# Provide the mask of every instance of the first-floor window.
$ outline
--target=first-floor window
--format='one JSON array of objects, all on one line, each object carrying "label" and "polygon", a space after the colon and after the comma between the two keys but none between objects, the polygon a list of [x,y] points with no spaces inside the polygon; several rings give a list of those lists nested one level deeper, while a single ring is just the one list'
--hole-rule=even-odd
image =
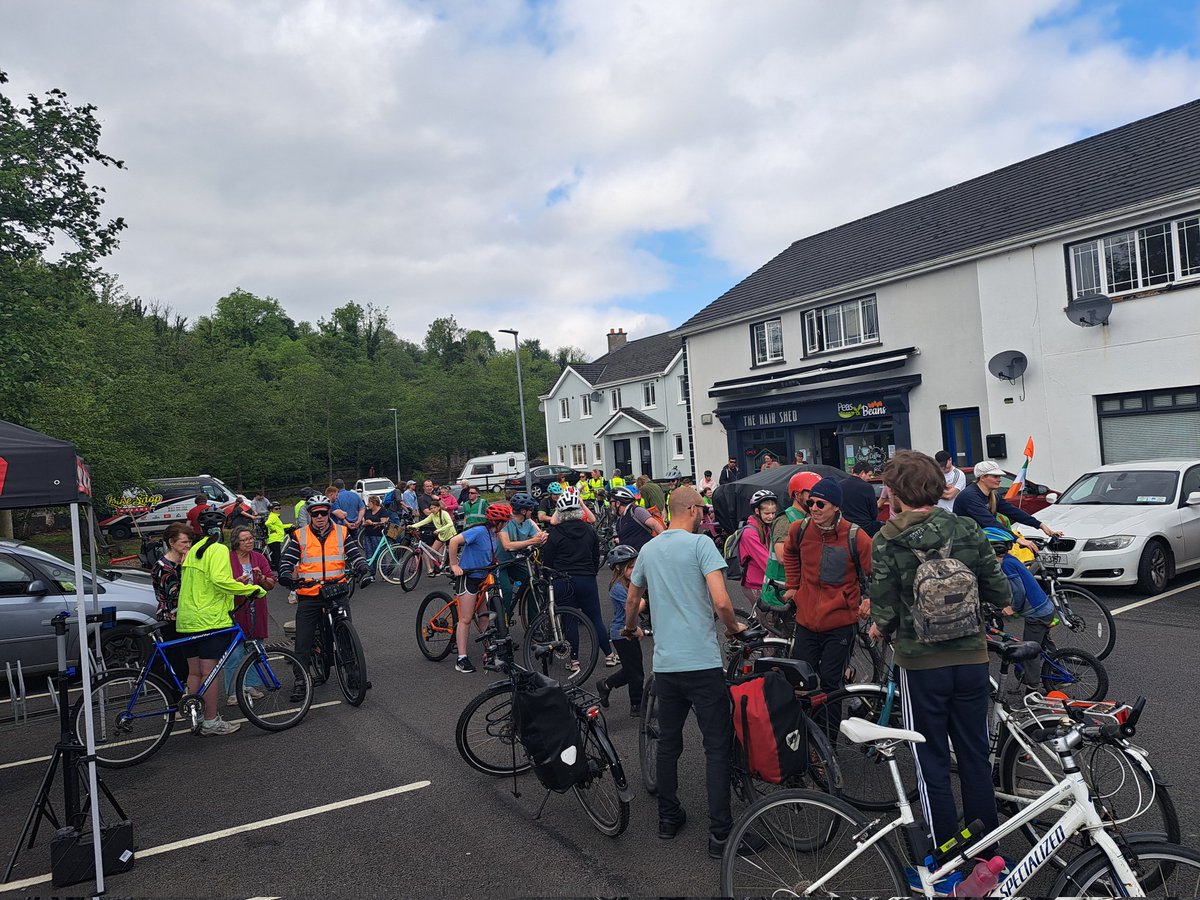
[{"label": "first-floor window", "polygon": [[592,417],[592,405],[591,396],[588,394],[584,394],[580,396],[581,404],[581,418],[588,418]]},{"label": "first-floor window", "polygon": [[684,441],[682,433],[676,433],[674,436],[674,443],[675,447],[674,456],[681,459],[684,455]]},{"label": "first-floor window", "polygon": [[614,413],[621,408],[622,401],[621,388],[616,388],[611,390],[610,395],[610,402],[611,412]]},{"label": "first-floor window", "polygon": [[570,398],[562,398],[560,401],[560,421],[570,421]]},{"label": "first-floor window", "polygon": [[557,449],[558,457],[558,463],[564,465],[566,464],[566,445],[559,445]]},{"label": "first-floor window", "polygon": [[646,382],[642,384],[643,396],[643,408],[650,408],[656,406],[656,390],[654,382]]},{"label": "first-floor window", "polygon": [[782,326],[781,319],[777,318],[754,324],[752,330],[753,365],[757,365],[784,360]]},{"label": "first-floor window", "polygon": [[877,342],[879,338],[876,297],[870,296],[806,311],[804,317],[807,350],[809,354],[840,349],[857,345]]},{"label": "first-floor window", "polygon": [[571,465],[577,467],[583,466],[587,464],[586,453],[586,445],[581,443],[571,445]]}]

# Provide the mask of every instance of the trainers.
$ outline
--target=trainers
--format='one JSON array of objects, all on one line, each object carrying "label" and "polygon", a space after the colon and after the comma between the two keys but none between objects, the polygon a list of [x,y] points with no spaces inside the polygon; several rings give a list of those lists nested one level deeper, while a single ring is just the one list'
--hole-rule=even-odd
[{"label": "trainers", "polygon": [[296,682],[289,697],[290,702],[296,703],[303,702],[307,692],[307,688],[303,682]]},{"label": "trainers", "polygon": [[605,667],[616,667],[618,664],[618,656],[615,651],[605,656]]},{"label": "trainers", "polygon": [[287,602],[290,604],[298,604],[297,595],[294,591],[290,591],[288,595]]},{"label": "trainers", "polygon": [[601,707],[607,709],[610,704],[609,699],[612,689],[606,679],[601,678],[596,682],[596,686],[599,702]]},{"label": "trainers", "polygon": [[231,693],[227,696],[226,705],[228,707],[235,707],[239,704],[235,695]]},{"label": "trainers", "polygon": [[462,657],[457,660],[455,667],[457,672],[468,674],[472,674],[477,671],[469,658],[470,657]]},{"label": "trainers", "polygon": [[[960,872],[954,872],[934,884],[934,892],[938,895],[948,896],[952,895],[955,887],[963,881],[965,876]],[[905,873],[910,889],[915,893],[921,893],[922,889],[919,875],[915,867],[905,867]]]},{"label": "trainers", "polygon": [[574,674],[580,671],[581,667],[578,659],[570,659],[566,665],[566,671],[570,674]]},{"label": "trainers", "polygon": [[231,723],[219,718],[211,723],[205,722],[200,731],[201,736],[224,736],[232,734],[240,729],[240,723]]},{"label": "trainers", "polygon": [[641,709],[639,704],[631,704],[629,715],[634,718],[640,718],[641,714]]}]

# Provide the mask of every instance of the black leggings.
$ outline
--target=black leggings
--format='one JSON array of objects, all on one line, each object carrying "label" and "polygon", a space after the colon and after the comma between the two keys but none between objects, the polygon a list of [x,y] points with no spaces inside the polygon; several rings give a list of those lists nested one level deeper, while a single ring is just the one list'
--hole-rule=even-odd
[{"label": "black leggings", "polygon": [[641,703],[645,676],[643,658],[640,640],[619,638],[612,640],[612,645],[619,657],[621,666],[614,674],[604,678],[610,688],[614,689],[628,684],[630,705],[640,707]]}]

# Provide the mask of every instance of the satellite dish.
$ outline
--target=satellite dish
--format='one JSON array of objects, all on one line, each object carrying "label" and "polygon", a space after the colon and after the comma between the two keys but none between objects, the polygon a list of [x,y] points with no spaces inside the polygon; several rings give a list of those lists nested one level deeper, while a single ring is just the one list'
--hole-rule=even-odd
[{"label": "satellite dish", "polygon": [[997,354],[991,358],[988,364],[989,373],[1000,379],[1012,382],[1024,374],[1028,365],[1028,359],[1022,351],[1008,350]]},{"label": "satellite dish", "polygon": [[590,400],[594,403],[599,403],[603,399],[604,393],[598,390],[594,390],[590,395]]},{"label": "satellite dish", "polygon": [[1107,325],[1112,307],[1111,299],[1102,294],[1096,293],[1082,296],[1069,301],[1065,311],[1068,319],[1074,324],[1084,327],[1092,327],[1098,325]]}]

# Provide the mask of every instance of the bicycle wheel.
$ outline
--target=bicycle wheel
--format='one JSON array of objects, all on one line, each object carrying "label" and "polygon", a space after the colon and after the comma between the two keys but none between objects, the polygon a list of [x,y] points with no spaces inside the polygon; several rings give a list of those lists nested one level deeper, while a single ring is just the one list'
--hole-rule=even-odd
[{"label": "bicycle wheel", "polygon": [[615,750],[607,740],[600,737],[597,729],[604,728],[597,719],[588,723],[583,733],[583,749],[588,769],[587,776],[584,781],[573,786],[573,790],[589,819],[601,833],[611,837],[622,835],[628,826],[630,815],[630,801],[621,797],[626,790],[625,776]]},{"label": "bicycle wheel", "polygon": [[333,656],[332,635],[326,614],[323,610],[316,628],[314,642],[309,658],[309,669],[314,685],[321,685],[327,683],[332,666]]},{"label": "bicycle wheel", "polygon": [[[1134,841],[1131,848],[1136,860],[1132,867],[1145,897],[1200,897],[1200,854],[1188,848],[1165,842]],[[1089,853],[1089,861],[1064,873],[1047,894],[1053,896],[1104,897],[1125,897],[1128,892],[1115,876],[1108,858],[1098,847]]]},{"label": "bicycle wheel", "polygon": [[639,732],[639,755],[643,784],[648,794],[655,795],[657,790],[657,751],[659,723],[656,694],[654,688],[654,674],[647,677],[644,687]]},{"label": "bicycle wheel", "polygon": [[[257,727],[269,731],[282,731],[293,727],[302,721],[311,707],[314,692],[311,677],[302,660],[292,650],[278,646],[265,646],[259,655],[248,652],[236,675],[235,692],[239,707],[248,720]],[[256,677],[253,685],[247,683],[252,668]]]},{"label": "bicycle wheel", "polygon": [[732,683],[737,677],[752,674],[755,660],[761,657],[789,657],[791,652],[791,642],[782,638],[769,637],[749,643],[734,640],[727,642],[726,680]]},{"label": "bicycle wheel", "polygon": [[517,612],[522,630],[527,633],[531,622],[535,621],[547,604],[547,600],[545,587],[537,583],[530,583],[523,591],[517,602]]},{"label": "bicycle wheel", "polygon": [[865,631],[858,629],[855,634],[845,677],[846,684],[870,683],[878,683],[883,679],[884,663],[883,654],[879,647],[872,643]]},{"label": "bicycle wheel", "polygon": [[1102,663],[1088,652],[1071,647],[1058,649],[1046,655],[1042,668],[1042,681],[1046,691],[1060,691],[1073,700],[1099,701],[1105,698],[1109,686],[1107,673]]},{"label": "bicycle wheel", "polygon": [[[598,658],[599,648],[594,627],[589,619],[580,611],[572,607],[556,606],[556,616],[552,623],[548,609],[536,618],[528,630],[522,649],[524,667],[532,671],[540,671],[545,663],[547,675],[563,683],[583,684],[592,673]],[[534,653],[535,644],[549,644],[553,646],[552,652],[543,660],[536,659]],[[567,666],[573,660],[578,663],[579,668],[572,673]],[[576,642],[573,647],[571,640],[572,635],[576,636]]]},{"label": "bicycle wheel", "polygon": [[1082,649],[1092,654],[1098,659],[1103,660],[1111,653],[1116,641],[1116,623],[1109,609],[1099,598],[1087,589],[1071,585],[1060,585],[1057,589],[1058,604],[1062,608],[1061,625],[1067,632],[1056,636],[1062,644]]},{"label": "bicycle wheel", "polygon": [[394,544],[389,541],[380,549],[376,564],[377,575],[389,584],[403,586],[402,574],[406,563],[412,555],[411,549],[401,544]]},{"label": "bicycle wheel", "polygon": [[[850,805],[826,794],[805,790],[787,790],[769,795],[754,803],[737,822],[727,840],[721,866],[721,892],[723,896],[746,897],[799,896],[821,878],[829,876],[813,893],[823,896],[907,896],[910,892],[900,863],[888,841],[880,841],[868,848],[857,844],[869,821]],[[848,858],[852,861],[833,876],[827,873]]]},{"label": "bicycle wheel", "polygon": [[[135,669],[112,669],[97,677],[93,683],[94,736],[97,764],[107,768],[124,768],[140,763],[155,753],[171,734],[176,713],[172,697],[177,693],[157,676],[148,673],[139,688],[140,671]],[[84,703],[82,698],[76,702],[71,714],[77,740],[86,746],[86,732]]]},{"label": "bicycle wheel", "polygon": [[531,764],[517,736],[513,716],[513,689],[511,683],[499,683],[491,686],[471,700],[458,719],[455,738],[458,751],[463,759],[474,769],[490,776],[500,777],[523,773],[531,769]]},{"label": "bicycle wheel", "polygon": [[[1075,750],[1075,758],[1090,788],[1093,800],[1102,813],[1121,825],[1125,833],[1136,833],[1177,844],[1182,839],[1179,817],[1171,796],[1143,758],[1124,748],[1090,742]],[[1038,759],[1055,778],[1061,773],[1061,764],[1057,756],[1047,745],[1035,742],[1029,735],[1047,723],[1034,718],[1020,725],[1036,758],[1006,730],[998,756],[1000,793],[1033,802],[1055,783],[1038,764]],[[1045,817],[1022,825],[1022,833],[1035,846],[1044,836],[1047,827],[1052,827],[1065,810],[1065,804],[1046,812]],[[1051,861],[1060,867],[1091,845],[1081,832],[1073,837]],[[1004,805],[1010,814],[1016,811],[1019,801],[1009,801]]]},{"label": "bicycle wheel", "polygon": [[354,627],[348,620],[343,619],[335,623],[334,630],[335,664],[340,687],[343,694],[349,704],[356,707],[361,705],[365,699],[370,683],[367,679],[366,660],[359,637]]},{"label": "bicycle wheel", "polygon": [[[895,790],[888,767],[880,762],[878,752],[871,744],[855,744],[839,731],[830,727],[824,729],[838,764],[842,781],[841,797],[858,809],[876,811],[898,809]],[[820,706],[813,709],[811,717],[820,724],[855,717],[890,727],[903,727],[899,685],[895,685],[890,696],[888,686],[876,684],[851,685],[831,692]],[[915,802],[917,794],[916,759],[911,747],[896,747],[895,755],[908,799]]]},{"label": "bicycle wheel", "polygon": [[400,584],[403,590],[407,592],[413,591],[421,579],[425,566],[423,552],[409,548],[404,548],[408,551],[408,555],[399,565],[400,579]]},{"label": "bicycle wheel", "polygon": [[416,621],[416,634],[418,646],[425,657],[432,661],[439,661],[446,658],[455,647],[456,629],[458,620],[457,601],[455,597],[444,591],[434,591],[424,599],[418,611]]}]

